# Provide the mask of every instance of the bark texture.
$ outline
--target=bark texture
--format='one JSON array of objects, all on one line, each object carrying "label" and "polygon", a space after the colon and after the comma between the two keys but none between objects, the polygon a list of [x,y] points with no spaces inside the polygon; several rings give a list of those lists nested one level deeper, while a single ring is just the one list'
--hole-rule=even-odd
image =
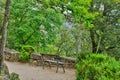
[{"label": "bark texture", "polygon": [[6,0],[5,10],[3,22],[2,31],[2,37],[0,43],[0,73],[1,73],[4,67],[3,68],[4,62],[4,53],[6,41],[7,32],[8,20],[10,12],[10,0]]}]

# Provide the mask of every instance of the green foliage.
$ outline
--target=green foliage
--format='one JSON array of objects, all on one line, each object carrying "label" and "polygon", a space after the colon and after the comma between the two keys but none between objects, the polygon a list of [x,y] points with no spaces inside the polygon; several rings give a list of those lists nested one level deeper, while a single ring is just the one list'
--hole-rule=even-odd
[{"label": "green foliage", "polygon": [[[3,20],[4,13],[5,1],[6,0],[0,0],[0,31],[1,29]],[[0,32],[1,35],[1,31]],[[1,36],[0,37],[1,39]]]},{"label": "green foliage", "polygon": [[89,10],[89,9],[91,5],[92,0],[74,0],[76,1],[73,0],[70,7],[71,7],[73,13],[75,20],[74,18],[75,24],[78,23],[76,24],[81,24],[85,27],[89,27],[89,28],[93,27],[92,21],[94,20],[94,14],[90,13]]},{"label": "green foliage", "polygon": [[21,52],[19,55],[19,60],[22,62],[29,62],[30,58],[30,54],[27,52]]},{"label": "green foliage", "polygon": [[72,31],[73,30],[71,27],[71,29],[67,27],[62,27],[59,32],[59,33],[58,37],[59,35],[58,40],[56,43],[57,44],[55,44],[58,49],[57,53],[61,55],[65,55],[64,54],[67,56],[70,56],[73,52],[74,54],[75,49],[74,45],[75,41],[73,40],[75,40],[73,36]]},{"label": "green foliage", "polygon": [[23,45],[25,46],[21,46],[19,50],[21,53],[19,55],[19,60],[22,62],[29,62],[30,58],[30,54],[33,52],[35,52],[35,48],[33,46],[27,45]]},{"label": "green foliage", "polygon": [[10,80],[20,80],[19,77],[20,76],[16,73],[12,72],[10,75]]},{"label": "green foliage", "polygon": [[45,53],[56,54],[57,52],[57,47],[56,47],[53,45],[47,45],[47,47],[43,47],[36,51],[43,53]]},{"label": "green foliage", "polygon": [[31,53],[36,51],[34,47],[29,45],[24,45],[23,47],[22,45],[20,51],[23,52],[28,52],[30,55]]},{"label": "green foliage", "polygon": [[[7,47],[17,49],[22,53],[26,52],[30,53],[34,51],[49,53],[60,53],[64,55],[70,56],[72,54],[87,50],[88,51],[93,51],[90,49],[96,49],[95,53],[96,52],[100,52],[107,53],[112,56],[116,56],[117,59],[120,59],[120,35],[119,37],[120,31],[120,21],[119,17],[120,13],[120,9],[119,0],[12,0],[11,10],[10,14],[11,13],[9,21],[8,32],[7,43]],[[4,10],[4,4],[5,0],[0,0],[0,27],[1,29]],[[94,39],[90,38],[89,28],[93,30]],[[66,27],[62,25],[64,24],[64,23],[72,23]],[[92,39],[94,42],[96,47],[92,47]],[[101,10],[100,11],[101,6],[105,8]]]},{"label": "green foliage", "polygon": [[[49,2],[46,2],[49,0],[44,1],[44,0],[40,3],[35,1],[27,0],[20,0],[22,1],[16,0],[12,0],[11,12],[10,21],[8,29],[8,45],[6,46],[14,48],[19,47],[22,45],[30,45],[36,47],[34,48],[42,47],[46,47],[48,43],[49,44],[50,44],[54,42],[56,38],[56,34],[59,28],[63,25],[64,17],[60,12],[55,10],[54,8],[48,6],[51,6]],[[45,5],[47,6],[44,6]]]},{"label": "green foliage", "polygon": [[116,61],[114,57],[110,57],[107,55],[103,54],[99,54],[85,53],[80,53],[78,56],[78,60],[76,66],[77,69],[76,74],[76,78],[77,76],[76,80],[119,80],[120,78],[120,61]]},{"label": "green foliage", "polygon": [[107,53],[112,56],[114,56],[118,59],[120,59],[120,46],[119,48],[120,44],[120,35],[119,37],[120,31],[120,24],[119,26],[120,22],[119,24],[120,9],[119,0],[93,0],[91,4],[90,10],[94,15],[95,13],[95,18],[93,22],[93,23],[95,27],[92,28],[93,33],[90,34],[95,38],[93,39],[91,38],[94,42],[93,41],[94,47],[92,48],[97,50],[93,52],[103,53]]},{"label": "green foliage", "polygon": [[[20,50],[23,45],[28,45],[32,46],[38,50],[46,52],[51,52],[49,53],[55,52],[55,53],[57,52],[56,44],[60,51],[64,54],[64,53],[68,56],[75,53],[76,47],[77,45],[81,45],[79,44],[77,44],[78,38],[75,38],[80,35],[78,35],[82,26],[90,27],[91,25],[91,23],[94,18],[94,17],[88,10],[90,6],[91,0],[85,0],[87,1],[81,0],[70,0],[72,1],[66,0],[53,0],[55,1],[47,0],[41,0],[43,1],[35,0],[12,0],[11,12],[9,25],[8,30],[7,47],[14,48]],[[66,30],[61,31],[61,27],[66,21],[70,22],[69,21],[76,25],[74,26],[75,30],[73,31],[72,32],[73,26],[70,32],[67,26],[66,29]],[[71,13],[65,14],[64,15],[65,10],[66,12],[71,11]],[[53,45],[54,46],[49,46],[49,45]],[[59,36],[57,35],[61,35],[61,37]],[[53,47],[52,49],[50,48]],[[77,51],[76,52],[77,54]]]}]

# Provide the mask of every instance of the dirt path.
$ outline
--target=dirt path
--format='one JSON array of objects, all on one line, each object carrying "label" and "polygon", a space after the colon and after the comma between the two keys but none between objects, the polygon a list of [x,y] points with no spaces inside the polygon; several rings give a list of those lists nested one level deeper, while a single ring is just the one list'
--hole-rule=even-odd
[{"label": "dirt path", "polygon": [[28,65],[30,64],[24,64],[16,62],[11,62],[5,61],[5,62],[7,65],[9,69],[10,73],[13,72],[17,73],[18,74],[19,74],[20,79],[23,80],[75,80],[75,70],[73,69],[65,69],[66,71],[66,73],[63,73],[62,68],[60,68],[58,73],[54,72],[56,71],[56,68],[54,67],[51,69],[50,69],[47,67],[45,67],[44,71],[40,65],[39,67]]}]

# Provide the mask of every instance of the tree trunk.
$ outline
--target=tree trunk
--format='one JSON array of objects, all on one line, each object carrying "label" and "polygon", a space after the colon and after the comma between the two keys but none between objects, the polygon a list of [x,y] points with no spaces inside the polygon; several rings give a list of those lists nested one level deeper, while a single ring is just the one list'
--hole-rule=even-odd
[{"label": "tree trunk", "polygon": [[81,50],[81,44],[82,32],[82,26],[78,26],[77,29],[76,42],[76,54],[78,54]]},{"label": "tree trunk", "polygon": [[97,49],[97,46],[95,40],[95,35],[93,30],[91,28],[90,31],[90,36],[92,44],[92,53],[95,53]]},{"label": "tree trunk", "polygon": [[8,23],[8,19],[10,11],[10,0],[6,0],[5,10],[3,23],[2,30],[2,36],[0,44],[1,44],[0,47],[0,74],[2,72],[4,63],[4,53],[6,40],[7,30]]}]

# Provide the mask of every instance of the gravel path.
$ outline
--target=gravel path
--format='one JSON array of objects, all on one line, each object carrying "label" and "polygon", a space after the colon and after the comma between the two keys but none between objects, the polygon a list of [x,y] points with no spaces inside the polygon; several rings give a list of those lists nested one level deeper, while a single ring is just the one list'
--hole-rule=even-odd
[{"label": "gravel path", "polygon": [[56,69],[55,67],[52,67],[52,69],[49,69],[49,67],[45,67],[44,71],[41,66],[37,67],[35,66],[31,66],[31,65],[27,63],[25,64],[17,62],[11,62],[5,61],[5,62],[7,65],[9,69],[10,73],[13,72],[17,73],[18,74],[19,74],[20,79],[23,80],[75,80],[75,69],[64,69],[66,70],[66,74],[65,72],[64,74],[62,68],[59,68],[59,72],[58,73],[54,72],[57,70]]}]

